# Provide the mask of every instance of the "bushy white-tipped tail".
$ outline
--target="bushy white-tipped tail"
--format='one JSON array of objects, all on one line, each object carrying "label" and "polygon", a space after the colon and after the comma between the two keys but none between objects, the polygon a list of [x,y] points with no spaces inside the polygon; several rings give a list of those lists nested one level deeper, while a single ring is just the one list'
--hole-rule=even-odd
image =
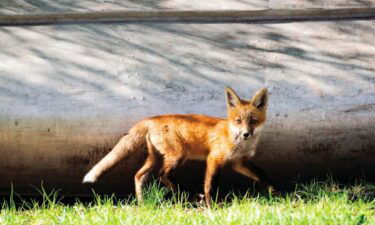
[{"label": "bushy white-tipped tail", "polygon": [[92,168],[83,178],[82,183],[95,183],[101,175],[107,171],[112,168],[120,161],[128,155],[129,153],[139,149],[144,145],[146,141],[147,127],[144,126],[140,125],[133,127],[129,133],[121,138],[120,140],[111,151]]},{"label": "bushy white-tipped tail", "polygon": [[97,180],[97,176],[96,178],[95,174],[91,171],[85,175],[82,181],[82,183],[95,183]]}]

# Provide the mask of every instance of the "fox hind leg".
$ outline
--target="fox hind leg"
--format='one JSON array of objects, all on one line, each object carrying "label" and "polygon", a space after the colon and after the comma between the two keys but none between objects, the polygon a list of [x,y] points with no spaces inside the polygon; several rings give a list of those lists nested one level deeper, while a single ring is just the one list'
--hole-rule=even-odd
[{"label": "fox hind leg", "polygon": [[144,186],[144,185],[149,179],[153,171],[157,168],[157,164],[155,156],[150,154],[147,158],[146,161],[140,170],[136,173],[135,178],[135,188],[136,196],[138,201],[142,202],[143,198],[142,197],[142,190]]},{"label": "fox hind leg", "polygon": [[159,171],[161,182],[165,185],[171,190],[173,191],[177,191],[176,185],[170,180],[170,176],[176,169],[177,168],[183,164],[184,160],[184,158],[180,155],[177,156],[177,158],[175,154],[173,157],[168,157],[168,155],[165,155],[164,157],[163,166],[160,172]]},{"label": "fox hind leg", "polygon": [[143,198],[142,197],[142,190],[144,185],[149,179],[151,175],[159,166],[159,158],[153,146],[150,141],[148,135],[147,140],[147,144],[148,156],[144,164],[138,172],[136,173],[135,178],[135,188],[136,196],[138,201],[142,202]]}]

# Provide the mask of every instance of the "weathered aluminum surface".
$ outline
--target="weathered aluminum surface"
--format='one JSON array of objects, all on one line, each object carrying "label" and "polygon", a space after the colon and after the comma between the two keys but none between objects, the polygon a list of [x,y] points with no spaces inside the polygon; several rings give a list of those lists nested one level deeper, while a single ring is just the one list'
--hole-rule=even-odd
[{"label": "weathered aluminum surface", "polygon": [[[328,171],[343,177],[351,177],[365,172],[369,178],[374,178],[375,148],[375,45],[374,41],[375,21],[356,21],[316,22],[277,24],[95,24],[56,26],[16,27],[0,27],[0,190],[8,193],[11,181],[17,192],[36,193],[30,185],[40,186],[42,179],[45,187],[63,189],[67,193],[77,195],[91,193],[90,188],[79,184],[82,177],[114,144],[123,133],[138,120],[148,116],[165,113],[200,113],[225,117],[224,86],[231,86],[243,97],[249,97],[260,87],[268,87],[271,94],[268,120],[255,162],[266,170],[275,181],[285,184],[296,178],[323,174]],[[143,158],[141,154],[134,159],[125,160],[122,166],[109,173],[96,186],[97,191],[120,191],[127,193],[133,190],[133,176]],[[201,187],[203,172],[202,164],[191,163],[176,176],[182,184]],[[233,176],[228,169],[221,181],[231,186],[241,185],[244,181],[240,176]]]}]

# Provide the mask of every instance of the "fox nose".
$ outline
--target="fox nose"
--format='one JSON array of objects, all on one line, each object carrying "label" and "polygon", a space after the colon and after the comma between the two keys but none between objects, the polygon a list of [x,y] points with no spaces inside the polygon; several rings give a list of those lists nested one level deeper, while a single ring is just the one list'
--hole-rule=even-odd
[{"label": "fox nose", "polygon": [[243,137],[245,138],[249,137],[250,134],[247,132],[245,133],[243,133]]}]

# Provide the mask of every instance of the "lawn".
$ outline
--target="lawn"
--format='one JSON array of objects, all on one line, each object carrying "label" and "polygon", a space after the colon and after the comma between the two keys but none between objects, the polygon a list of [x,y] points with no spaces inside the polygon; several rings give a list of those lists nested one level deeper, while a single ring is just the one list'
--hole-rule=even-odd
[{"label": "lawn", "polygon": [[212,209],[208,209],[195,202],[188,201],[187,194],[175,194],[167,198],[167,191],[156,184],[151,185],[148,189],[144,202],[139,204],[133,199],[117,200],[113,197],[96,196],[96,200],[89,202],[77,201],[67,204],[59,200],[56,193],[44,193],[42,201],[25,200],[15,203],[12,199],[2,202],[0,217],[0,224],[109,224],[237,224],[338,224],[342,225],[349,224],[375,224],[375,203],[374,196],[375,188],[374,183],[364,182],[354,185],[346,186],[330,181],[325,182],[313,182],[307,185],[298,185],[294,191],[279,196],[261,195],[252,195],[248,194],[240,197],[229,193],[227,200],[216,201]]}]

